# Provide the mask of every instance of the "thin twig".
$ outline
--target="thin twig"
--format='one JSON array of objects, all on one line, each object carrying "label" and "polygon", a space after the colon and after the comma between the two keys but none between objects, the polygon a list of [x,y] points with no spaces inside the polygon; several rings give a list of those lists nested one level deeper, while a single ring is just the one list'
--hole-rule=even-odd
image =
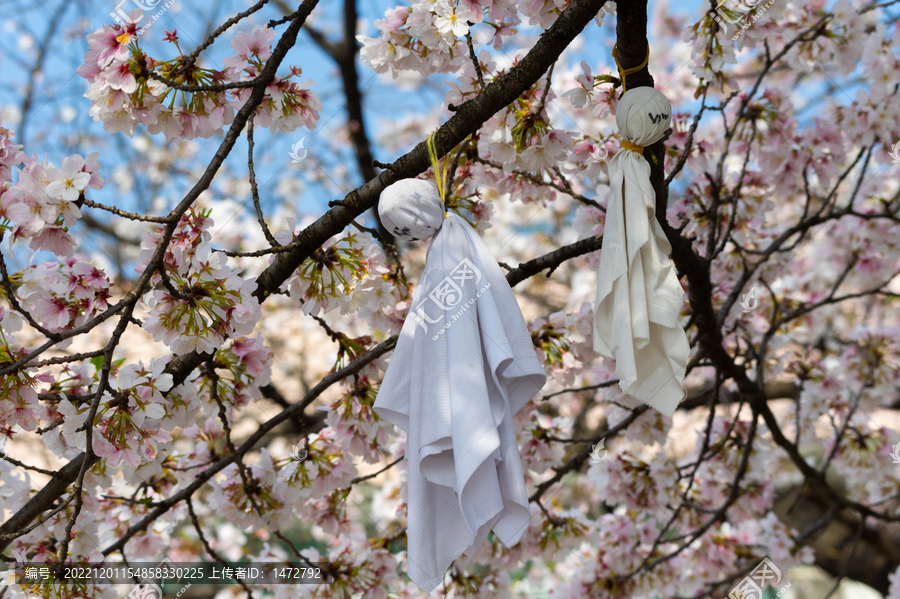
[{"label": "thin twig", "polygon": [[[202,531],[198,518],[194,510],[191,497],[190,496],[185,499],[191,521],[196,532],[207,553],[217,562],[228,568],[228,563],[213,549]],[[253,599],[252,592],[243,579],[237,578],[237,581],[242,587],[247,594],[249,599]]]},{"label": "thin twig", "polygon": [[0,534],[0,539],[9,540],[24,536],[45,523],[61,511],[74,499],[74,495],[71,495],[62,502],[62,503],[33,525],[11,533]]},{"label": "thin twig", "polygon": [[268,227],[261,208],[253,161],[254,141],[253,137],[254,127],[252,120],[248,122],[247,132],[249,180],[253,202],[259,223],[263,233],[270,245],[274,248],[280,247],[280,245],[275,239]]},{"label": "thin twig", "polygon": [[175,70],[173,74],[176,75],[185,72],[193,66],[200,53],[212,44],[215,40],[232,26],[240,21],[256,12],[265,6],[269,0],[260,0],[257,4],[249,8],[245,11],[239,13],[225,21],[224,23],[208,36],[206,40],[201,44],[189,55],[182,60],[182,65]]},{"label": "thin twig", "polygon": [[351,480],[351,485],[371,479],[388,470],[405,459],[405,456],[401,456],[395,460],[381,469],[375,472],[365,476],[357,477]]},{"label": "thin twig", "polygon": [[82,197],[78,200],[85,206],[100,209],[124,218],[137,221],[146,222],[151,222],[161,224],[165,224],[169,222],[169,217],[150,216],[124,211],[118,208],[109,206]]},{"label": "thin twig", "polygon": [[219,397],[218,388],[219,377],[215,370],[216,366],[215,359],[211,358],[206,364],[205,374],[210,380],[210,393],[212,398],[218,406],[218,416],[222,423],[225,434],[225,440],[230,454],[236,454],[235,462],[238,468],[245,494],[258,515],[262,516],[262,510],[256,501],[254,486],[255,478],[251,472],[247,472],[242,460],[242,455],[238,455],[232,440],[231,429],[224,404]]},{"label": "thin twig", "polygon": [[470,58],[474,66],[479,87],[482,93],[485,89],[485,84],[480,64],[475,52],[472,38],[470,30],[467,30],[465,35],[467,42]]},{"label": "thin twig", "polygon": [[55,471],[46,470],[38,467],[28,465],[13,458],[2,451],[0,451],[0,458],[14,465],[24,469],[29,470],[52,477],[56,475]]}]

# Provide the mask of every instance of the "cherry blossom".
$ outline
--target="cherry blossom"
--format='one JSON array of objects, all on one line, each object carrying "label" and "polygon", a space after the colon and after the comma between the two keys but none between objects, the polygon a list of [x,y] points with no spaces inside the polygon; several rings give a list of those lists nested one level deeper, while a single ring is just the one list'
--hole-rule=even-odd
[{"label": "cherry blossom", "polygon": [[583,74],[576,77],[577,82],[580,84],[580,88],[575,88],[562,94],[562,97],[568,97],[573,106],[577,108],[582,108],[586,102],[588,106],[592,106],[592,91],[594,86],[594,82],[591,74],[591,70],[586,61],[582,60],[581,65]]}]

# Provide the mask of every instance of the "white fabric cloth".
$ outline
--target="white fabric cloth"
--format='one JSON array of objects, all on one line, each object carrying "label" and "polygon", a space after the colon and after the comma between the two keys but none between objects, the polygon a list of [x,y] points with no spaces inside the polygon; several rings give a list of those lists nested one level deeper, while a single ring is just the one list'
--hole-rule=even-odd
[{"label": "white fabric cloth", "polygon": [[408,241],[417,241],[431,238],[440,229],[444,214],[444,207],[437,188],[432,182],[418,179],[402,179],[385,188],[380,195],[378,209],[380,218],[385,228],[395,236]]},{"label": "white fabric cloth", "polygon": [[373,408],[377,413],[408,433],[405,456],[408,461],[408,575],[426,594],[439,585],[448,566],[463,553],[471,556],[492,529],[507,548],[516,544],[527,528],[531,516],[512,418],[543,385],[546,379],[518,304],[497,262],[475,230],[462,219],[450,213],[428,251],[426,265]]},{"label": "white fabric cloth", "polygon": [[[671,416],[685,395],[683,381],[690,350],[688,338],[677,320],[683,305],[684,293],[669,258],[671,247],[655,216],[655,194],[649,179],[650,166],[640,153],[622,148],[609,163],[610,195],[606,213],[598,276],[593,342],[595,351],[608,358],[615,359],[619,386],[625,395],[646,403],[663,414]],[[618,105],[615,119],[624,139],[641,146],[647,146],[661,139],[671,122],[671,105],[662,93],[650,87],[639,87],[626,91]]]}]

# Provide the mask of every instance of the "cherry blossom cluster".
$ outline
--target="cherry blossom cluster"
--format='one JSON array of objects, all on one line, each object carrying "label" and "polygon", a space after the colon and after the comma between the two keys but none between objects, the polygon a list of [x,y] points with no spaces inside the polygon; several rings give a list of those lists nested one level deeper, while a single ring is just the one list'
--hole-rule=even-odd
[{"label": "cherry blossom cluster", "polygon": [[[790,566],[812,562],[812,551],[807,547],[795,553],[792,532],[770,512],[762,520],[750,520],[734,528],[728,523],[714,527],[675,556],[649,569],[641,569],[643,563],[671,553],[679,547],[675,543],[663,542],[656,545],[661,524],[666,518],[665,512],[636,510],[604,514],[591,524],[598,538],[595,543],[582,543],[578,550],[568,554],[559,566],[559,574],[567,581],[551,590],[551,597],[603,598],[608,599],[624,596],[651,599],[662,594],[700,594],[704,588],[704,581],[718,581],[723,571],[733,571],[740,567],[752,567],[768,555],[784,572]],[[624,545],[633,549],[626,552],[616,550]]]},{"label": "cherry blossom cluster", "polygon": [[[603,118],[610,113],[610,108],[614,108],[618,102],[618,96],[615,88],[612,84],[614,79],[613,75],[607,74],[593,76],[591,68],[586,61],[582,59],[580,66],[582,73],[574,77],[579,86],[563,93],[561,97],[567,98],[573,107],[578,108],[588,107],[595,110],[594,114],[599,118]],[[598,87],[602,87],[595,101],[594,91]]]},{"label": "cherry blossom cluster", "polygon": [[[258,463],[249,468],[249,472],[242,475],[240,467],[234,462],[222,470],[223,478],[216,480],[212,487],[212,491],[206,498],[207,505],[215,513],[243,528],[274,526],[278,528],[287,526],[290,522],[291,507],[281,494],[273,488],[276,481],[274,462],[270,453],[264,448],[261,452]],[[252,475],[249,485],[245,485],[244,480],[247,475]]]},{"label": "cherry blossom cluster", "polygon": [[[167,271],[181,272],[186,270],[201,244],[208,244],[211,238],[209,231],[214,223],[210,216],[211,210],[191,207],[181,217],[165,249],[162,262]],[[138,273],[143,273],[151,261],[163,237],[165,230],[165,226],[158,226],[142,235],[140,261],[134,270]],[[158,270],[152,274],[151,282],[155,284],[161,283],[162,277]]]},{"label": "cherry blossom cluster", "polygon": [[[581,239],[603,234],[603,226],[606,221],[605,212],[594,206],[579,206],[575,211],[575,221],[574,225],[578,234]],[[600,261],[600,256],[591,253],[588,257],[589,263],[596,268]]]},{"label": "cherry blossom cluster", "polygon": [[302,510],[309,521],[315,522],[325,535],[338,535],[346,533],[354,529],[357,525],[348,510],[348,500],[351,488],[335,489],[318,500],[308,500],[304,505]]},{"label": "cherry blossom cluster", "polygon": [[24,154],[20,150],[21,146],[17,144],[13,141],[15,137],[15,131],[6,128],[2,126],[2,121],[0,121],[0,182],[12,182],[11,167],[20,164],[24,158]]},{"label": "cherry blossom cluster", "polygon": [[[365,306],[367,314],[372,314],[382,306],[382,302],[395,303],[390,287],[385,288],[385,276],[389,271],[383,264],[383,253],[368,233],[350,233],[339,239],[332,238],[315,251],[282,285],[282,290],[286,290],[291,298],[302,302],[303,313],[316,315],[340,307],[343,315]],[[283,242],[291,239],[279,231],[283,236],[275,239]]]},{"label": "cherry blossom cluster", "polygon": [[226,415],[230,419],[251,401],[257,401],[263,396],[260,387],[267,385],[271,379],[273,360],[273,354],[265,345],[262,335],[258,333],[255,337],[246,336],[238,337],[215,352],[211,361],[201,370],[201,374],[192,380],[186,381],[183,394],[178,388],[170,396],[175,407],[182,407],[186,409],[192,406],[208,416],[219,415],[219,401],[226,409]]},{"label": "cherry blossom cluster", "polygon": [[[656,445],[664,448],[672,423],[672,419],[654,410],[647,410],[637,418],[622,432],[622,438],[630,442],[630,446],[637,448],[639,446],[650,447]],[[613,427],[618,425],[632,415],[631,410],[621,406],[631,403],[621,393],[619,388],[615,386],[604,392],[605,399],[616,402],[604,409],[604,413],[607,419],[608,426]]]},{"label": "cherry blossom cluster", "polygon": [[[163,261],[166,279],[157,271],[158,280],[167,284],[161,289],[152,289],[142,297],[150,313],[141,326],[158,341],[162,341],[178,354],[194,350],[211,353],[221,346],[226,338],[250,334],[261,316],[258,300],[251,294],[257,287],[255,279],[242,279],[238,272],[228,266],[226,255],[212,250],[208,242],[208,228],[213,224],[207,214],[189,210],[181,220],[178,233],[172,238]],[[159,226],[155,232],[147,233],[142,244],[143,252],[152,253],[165,228]]]},{"label": "cherry blossom cluster", "polygon": [[172,440],[172,436],[161,427],[166,401],[161,392],[167,392],[172,386],[172,376],[164,373],[165,361],[161,359],[154,359],[147,368],[140,362],[123,366],[114,378],[110,379],[110,390],[103,393],[92,440],[94,452],[99,456],[105,458],[108,465],[115,467],[121,463],[135,469],[145,460],[154,461],[159,455],[159,446]]},{"label": "cherry blossom cluster", "polygon": [[[534,560],[535,564],[547,562],[559,562],[573,549],[592,537],[594,525],[582,509],[559,509],[558,501],[548,502],[546,503],[547,515],[533,502],[529,506],[532,516],[518,544],[509,548],[492,535],[470,556],[463,555],[456,561],[464,571],[466,590],[476,596],[488,598],[496,596],[494,586],[503,584],[503,576],[523,563]],[[546,588],[542,585],[536,588]]]},{"label": "cherry blossom cluster", "polygon": [[[5,440],[7,435],[11,436],[14,427],[18,426],[27,431],[33,431],[37,427],[40,409],[37,392],[41,385],[54,381],[51,372],[35,374],[33,368],[26,368],[0,377],[0,447]],[[0,367],[7,366],[27,356],[28,352],[25,348],[16,348],[17,339],[14,333],[22,328],[24,318],[16,312],[9,310],[0,303]]]},{"label": "cherry blossom cluster", "polygon": [[[299,497],[319,498],[334,490],[347,486],[356,474],[356,468],[337,442],[337,436],[334,430],[326,427],[317,434],[309,436],[306,446],[309,453],[306,459],[301,462],[289,461],[279,472],[280,480],[294,487]],[[295,509],[302,510],[302,505],[295,502]]]},{"label": "cherry blossom cluster", "polygon": [[[438,72],[452,72],[463,67],[467,50],[465,42],[460,39],[469,33],[471,24],[475,25],[483,23],[493,29],[491,43],[496,51],[503,47],[503,38],[517,33],[516,25],[521,23],[519,12],[528,18],[529,25],[539,25],[543,30],[551,25],[568,4],[567,0],[413,0],[409,6],[398,6],[385,10],[384,19],[375,19],[374,26],[381,33],[375,38],[362,34],[356,37],[362,46],[361,59],[378,73],[391,72],[395,79],[402,70],[416,71],[423,76]],[[597,24],[602,25],[605,14],[615,14],[615,2],[607,2],[596,17]]]},{"label": "cherry blossom cluster", "polygon": [[[414,0],[409,7],[399,6],[385,10],[385,19],[376,19],[374,25],[381,33],[376,39],[364,34],[357,35],[357,39],[361,44],[361,59],[379,73],[390,71],[395,79],[400,70],[413,70],[425,75],[440,72],[450,72],[461,68],[467,53],[467,46],[463,37],[469,30],[468,21],[480,23],[484,20],[484,8],[476,2],[463,2],[459,3],[447,1],[431,2],[424,0]],[[503,13],[508,13],[507,2],[493,2],[492,6]]]},{"label": "cherry blossom cluster", "polygon": [[[100,189],[103,185],[103,179],[98,173],[100,167],[97,161],[98,153],[92,153],[85,158],[77,154],[64,158],[59,169],[51,163],[38,160],[37,156],[27,157],[14,146],[10,150],[12,132],[1,128],[3,133],[0,155],[4,155],[0,174],[0,233],[11,229],[10,245],[21,239],[29,241],[29,247],[34,250],[48,250],[59,256],[71,258],[78,243],[69,231],[81,216],[80,199],[87,188]],[[10,166],[24,162],[24,168],[18,169],[18,182],[12,186]]]},{"label": "cherry blossom cluster", "polygon": [[491,218],[493,214],[493,205],[489,202],[483,201],[481,190],[477,190],[467,195],[458,195],[453,197],[448,203],[448,208],[455,212],[481,234],[491,227]]},{"label": "cherry blossom cluster", "polygon": [[[248,470],[254,480],[252,498],[248,495],[238,466],[234,463],[223,470],[225,477],[217,481],[207,500],[212,510],[243,527],[270,525],[280,528],[290,525],[292,512],[303,519],[314,513],[323,517],[322,523],[334,522],[334,529],[340,528],[350,480],[355,476],[356,470],[336,441],[333,428],[326,428],[308,437],[305,444],[306,456],[302,461],[292,458],[277,460],[264,448],[257,463]],[[182,463],[186,465],[207,460],[210,451],[226,450],[224,432],[218,423],[210,417],[204,427],[192,427],[186,433],[202,441]]]},{"label": "cherry blossom cluster", "polygon": [[[389,549],[377,540],[368,539],[363,530],[357,530],[329,539],[331,547],[326,554],[320,554],[316,548],[303,549],[304,556],[312,562],[323,561],[330,561],[335,572],[350,574],[336,576],[333,585],[291,585],[275,585],[276,599],[288,599],[294,597],[321,599],[328,597],[358,597],[370,599],[384,599],[388,597],[388,588],[393,588],[402,583],[398,574],[398,566],[401,556],[392,554]],[[405,585],[417,591],[418,595],[403,595],[410,597],[421,596],[422,592],[410,582]]]},{"label": "cherry blossom cluster", "polygon": [[[372,329],[391,334],[397,334],[402,327],[406,313],[411,305],[411,286],[400,280],[398,269],[386,269],[378,266],[379,258],[370,258],[369,265],[369,271],[375,273],[367,284],[366,292],[355,296],[359,303],[356,315],[366,321]],[[379,271],[388,270],[378,275]],[[376,257],[379,253],[372,252]]]},{"label": "cherry blossom cluster", "polygon": [[[183,427],[182,435],[184,439],[188,440],[193,443],[188,452],[169,456],[176,468],[176,476],[184,478],[187,483],[195,476],[190,471],[207,463],[211,455],[220,455],[228,450],[225,431],[220,420],[213,414]],[[177,388],[167,395],[170,399],[177,394]],[[182,393],[182,398],[189,401],[191,400]]]},{"label": "cherry blossom cluster", "polygon": [[62,365],[49,384],[47,394],[60,398],[60,402],[45,402],[40,413],[42,422],[49,423],[63,422],[61,426],[52,428],[43,435],[44,444],[60,458],[71,459],[84,449],[84,431],[76,431],[83,423],[87,413],[88,405],[81,403],[76,406],[67,397],[92,397],[91,390],[97,381],[97,369],[95,365],[100,362],[95,359],[76,366],[69,364]]},{"label": "cherry blossom cluster", "polygon": [[525,405],[519,414],[523,420],[528,419],[521,427],[521,432],[517,431],[517,435],[523,467],[530,469],[537,473],[544,472],[553,465],[562,461],[566,447],[550,438],[570,438],[572,422],[570,418],[562,417],[552,417],[539,413],[535,408],[533,399]]},{"label": "cherry blossom cluster", "polygon": [[[123,467],[127,478],[131,478],[142,463],[155,462],[160,456],[160,447],[173,439],[161,424],[166,412],[167,401],[162,394],[172,387],[172,376],[164,373],[165,360],[155,359],[146,367],[140,362],[119,367],[123,361],[119,360],[109,377],[109,390],[103,392],[93,426],[92,447],[95,454],[105,459],[104,464],[113,467]],[[90,409],[90,401],[97,391],[95,366],[89,363],[78,368],[66,367],[55,380],[47,374],[39,382],[50,384],[53,390],[65,389],[65,393],[59,392],[57,402],[38,408],[36,395],[22,398],[24,407],[19,413],[27,413],[27,421],[20,416],[17,423],[27,430],[33,430],[37,412],[47,423],[62,419],[62,425],[45,433],[43,438],[46,445],[60,457],[71,458],[86,449],[86,432],[83,428]]]},{"label": "cherry blossom cluster", "polygon": [[[253,80],[259,75],[271,54],[271,45],[275,32],[267,27],[256,29],[252,33],[240,32],[232,38],[231,45],[236,54],[225,58],[223,70],[205,69],[195,65],[179,50],[176,32],[169,32],[165,39],[175,45],[179,55],[169,60],[158,60],[147,55],[139,44],[136,23],[105,25],[88,36],[89,50],[77,72],[91,84],[85,95],[91,102],[90,115],[110,133],[122,131],[132,137],[136,125],[143,124],[151,135],[163,133],[167,139],[208,138],[232,123],[235,112],[245,104],[251,93],[251,88],[228,88],[227,84]],[[266,96],[252,118],[254,125],[288,133],[302,126],[313,130],[323,104],[312,90],[312,80],[295,83],[292,79],[301,75],[301,69],[292,66],[289,76],[275,78],[266,89]],[[177,88],[182,85],[200,87],[196,92]]]},{"label": "cherry blossom cluster", "polygon": [[633,457],[624,451],[608,455],[607,459],[592,463],[588,471],[588,478],[597,488],[603,490],[604,501],[611,504],[623,503],[627,509],[658,510],[663,508],[676,498],[672,495],[677,479],[677,472],[674,465],[665,458],[665,454],[660,451],[651,460],[646,461]]},{"label": "cherry blossom cluster", "polygon": [[[330,311],[340,305],[342,314],[352,314],[368,323],[372,329],[392,334],[399,332],[411,299],[410,288],[402,277],[399,267],[388,267],[382,247],[367,233],[349,234],[337,241],[332,239],[301,266],[281,287],[288,290],[292,298],[301,300],[305,313],[314,314]],[[293,218],[288,217],[289,228],[276,231],[273,236],[279,244],[287,245],[295,239],[299,231]],[[364,339],[352,340],[344,336],[341,347],[350,355],[355,355]],[[367,350],[370,341],[364,344]]]},{"label": "cherry blossom cluster", "polygon": [[[290,524],[292,513],[301,518],[317,513],[324,518],[323,522],[335,522],[335,530],[339,527],[349,484],[357,470],[336,442],[334,429],[326,428],[317,434],[308,436],[305,447],[307,455],[302,461],[292,458],[277,460],[264,448],[259,460],[252,469],[254,496],[249,498],[238,465],[233,464],[224,469],[225,478],[214,485],[214,490],[207,499],[211,509],[242,526],[262,526],[269,523],[282,529]],[[224,446],[224,436],[217,431],[218,427],[210,420],[206,424],[216,436],[216,447]],[[253,505],[254,501],[262,511],[261,516]]]},{"label": "cherry blossom cluster", "polygon": [[60,262],[47,262],[26,268],[19,277],[20,285],[16,293],[24,306],[35,319],[50,331],[57,332],[81,325],[92,318],[95,314],[108,308],[110,283],[105,272],[89,263],[73,257],[66,258]]},{"label": "cherry blossom cluster", "polygon": [[[301,68],[292,67],[290,75],[283,79],[278,77],[267,87],[265,98],[255,112],[254,126],[268,127],[273,134],[277,130],[283,133],[291,132],[302,126],[314,130],[319,117],[318,112],[322,110],[322,104],[317,95],[309,89],[316,84],[309,78],[297,84],[289,79],[301,76]],[[224,59],[225,71],[229,79],[237,81],[248,81],[257,77],[271,53],[269,48],[275,32],[267,28],[255,30],[251,35],[241,31],[232,39],[231,46],[238,54]],[[239,109],[249,98],[252,92],[251,88],[244,88],[233,91],[235,109]]]},{"label": "cherry blossom cluster", "polygon": [[[726,503],[745,455],[743,450],[738,449],[749,434],[750,422],[716,417],[713,422],[709,440],[709,455],[705,456],[696,473],[697,478],[686,497],[696,505],[706,509],[716,509]],[[771,447],[766,440],[760,439],[755,442],[759,450],[750,452],[746,470],[740,484],[742,493],[728,511],[737,519],[755,519],[763,515],[773,506],[775,487],[770,471]],[[679,483],[682,493],[687,489],[688,479],[682,479]],[[697,446],[698,455],[703,439],[698,433]]]},{"label": "cherry blossom cluster", "polygon": [[257,401],[261,395],[259,388],[270,383],[273,361],[273,354],[265,345],[260,333],[252,337],[246,336],[236,338],[229,346],[216,352],[214,362],[218,368],[224,367],[229,373],[228,377],[219,376],[219,397],[234,409],[242,407],[251,399]]},{"label": "cherry blossom cluster", "polygon": [[497,119],[496,124],[487,140],[491,142],[487,146],[488,153],[487,158],[503,165],[504,171],[508,172],[514,169],[523,171],[540,173],[566,160],[575,137],[567,131],[554,128],[535,112],[540,103],[541,90],[533,87],[528,94],[519,97],[509,108],[502,121],[497,114],[492,119]]},{"label": "cherry blossom cluster", "polygon": [[[900,377],[897,361],[900,354],[895,335],[860,331],[848,335],[853,343],[839,357],[818,357],[818,367],[804,373],[805,379],[798,402],[791,408],[792,432],[804,443],[814,441],[821,442],[825,456],[833,456],[830,466],[858,491],[857,500],[882,505],[895,513],[899,506],[897,501],[899,488],[895,470],[883,466],[892,462],[893,446],[900,440],[896,432],[882,426],[870,416],[877,408],[889,401]],[[817,424],[824,424],[833,430],[845,430],[838,444],[836,435],[823,438],[815,433]],[[804,370],[803,361],[788,364],[789,372]]]},{"label": "cherry blossom cluster", "polygon": [[[846,476],[855,483],[864,484],[870,481],[883,467],[883,460],[889,457],[891,450],[890,438],[884,428],[874,426],[870,417],[864,414],[844,412],[844,420],[848,426],[848,434],[844,435],[839,445],[834,437],[829,437],[823,445],[826,456],[834,452],[833,464],[837,472]],[[831,411],[836,417],[841,411]]]},{"label": "cherry blossom cluster", "polygon": [[[588,559],[578,562],[577,557],[573,565],[576,572],[574,580],[579,580],[582,586],[573,596],[586,596],[608,599],[623,596],[649,598],[655,594],[670,595],[681,592],[683,587],[674,583],[678,576],[678,559],[670,560],[648,571],[644,571],[618,584],[611,581],[617,577],[637,571],[645,559],[654,557],[652,550],[657,539],[660,516],[656,516],[657,512],[632,512],[605,514],[596,521],[598,544],[595,557],[590,551]],[[675,548],[669,543],[661,543],[656,550],[661,556]],[[552,597],[562,597],[571,584],[561,588]],[[627,552],[615,549],[625,546],[633,549]]]},{"label": "cherry blossom cluster", "polygon": [[593,310],[590,304],[584,303],[579,310],[568,314],[561,312],[552,313],[546,319],[538,318],[532,321],[529,326],[536,353],[548,374],[563,385],[571,385],[577,374],[581,373],[585,365],[596,359],[596,354],[593,350]]},{"label": "cherry blossom cluster", "polygon": [[377,394],[377,385],[367,377],[363,376],[339,399],[322,408],[327,409],[326,424],[335,430],[335,441],[349,454],[362,456],[365,461],[370,464],[379,463],[383,458],[380,448],[386,446],[394,428],[391,424],[379,417],[372,408]]}]

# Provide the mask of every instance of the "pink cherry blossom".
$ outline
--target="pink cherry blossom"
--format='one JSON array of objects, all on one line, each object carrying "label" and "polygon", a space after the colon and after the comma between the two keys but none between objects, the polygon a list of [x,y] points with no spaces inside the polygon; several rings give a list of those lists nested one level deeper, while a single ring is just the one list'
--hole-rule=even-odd
[{"label": "pink cherry blossom", "polygon": [[81,167],[78,160],[80,156],[75,155],[67,157],[63,160],[61,169],[52,169],[50,176],[51,181],[46,188],[46,192],[51,198],[60,199],[70,203],[78,199],[79,193],[87,187],[91,180],[91,174],[80,171]]}]

